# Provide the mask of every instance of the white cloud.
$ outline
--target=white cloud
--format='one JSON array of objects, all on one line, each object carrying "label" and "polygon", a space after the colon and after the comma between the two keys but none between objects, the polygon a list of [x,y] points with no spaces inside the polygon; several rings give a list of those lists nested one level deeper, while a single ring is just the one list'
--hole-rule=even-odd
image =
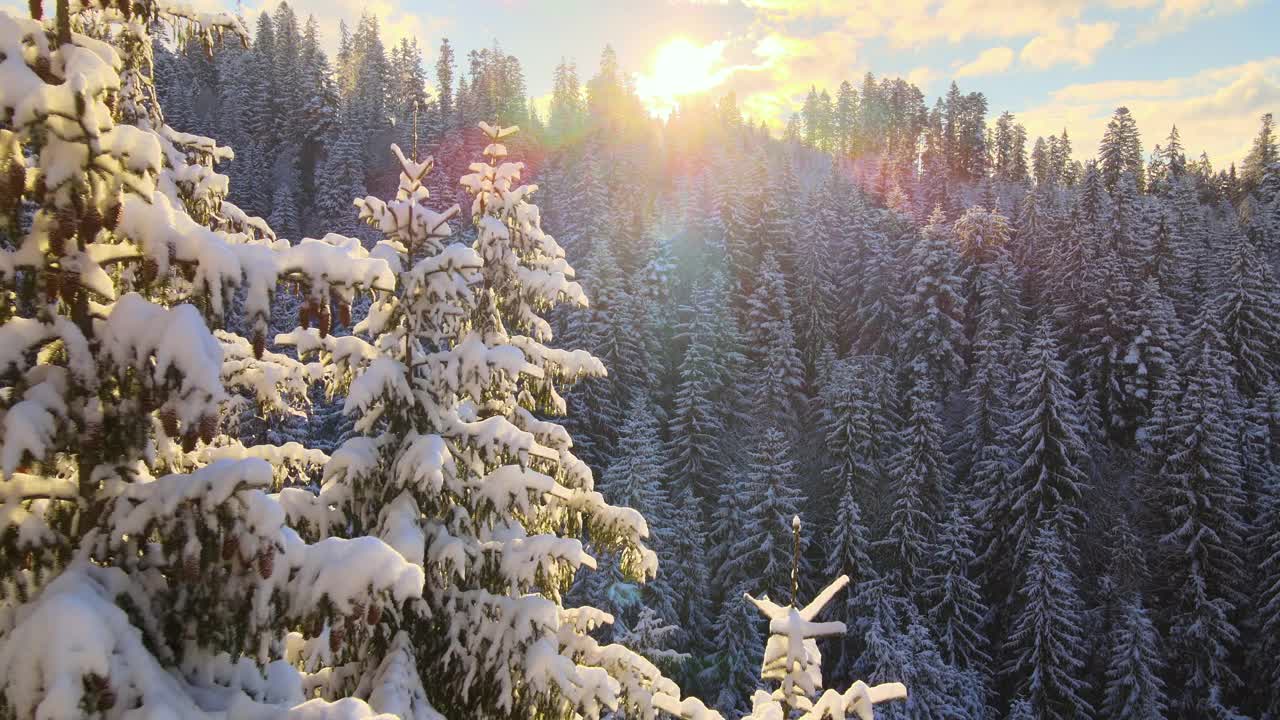
[{"label": "white cloud", "polygon": [[973,61],[960,65],[954,73],[957,78],[992,74],[1002,72],[1008,69],[1012,63],[1014,56],[1013,50],[1006,47],[994,47],[982,51]]},{"label": "white cloud", "polygon": [[1197,156],[1203,149],[1218,167],[1241,161],[1258,129],[1260,115],[1280,110],[1280,55],[1257,61],[1208,69],[1190,75],[1157,81],[1113,81],[1070,85],[1055,91],[1048,103],[1019,112],[1018,117],[1032,137],[1061,132],[1065,126],[1071,135],[1076,156],[1080,158],[1094,157],[1108,118],[1117,106],[1124,105],[1130,109],[1142,133],[1144,149],[1149,150],[1167,136],[1171,125],[1176,124],[1188,153]]},{"label": "white cloud", "polygon": [[1092,64],[1095,55],[1115,37],[1116,24],[1108,21],[1088,24],[1077,24],[1071,27],[1056,27],[1035,37],[1024,46],[1020,54],[1021,62],[1043,70],[1059,64],[1072,64],[1083,67]]}]

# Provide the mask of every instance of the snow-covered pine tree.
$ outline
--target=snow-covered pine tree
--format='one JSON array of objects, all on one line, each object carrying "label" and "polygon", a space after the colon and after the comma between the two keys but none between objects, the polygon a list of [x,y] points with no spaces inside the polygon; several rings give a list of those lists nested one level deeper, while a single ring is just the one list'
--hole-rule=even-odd
[{"label": "snow-covered pine tree", "polygon": [[1242,396],[1252,396],[1280,375],[1280,293],[1277,289],[1275,274],[1254,239],[1237,230],[1231,238],[1233,244],[1226,285],[1216,303],[1223,309],[1222,333],[1233,358]]},{"label": "snow-covered pine tree", "polygon": [[1117,620],[1111,634],[1102,711],[1105,717],[1117,720],[1158,720],[1166,716],[1167,705],[1164,683],[1161,677],[1162,663],[1157,642],[1159,637],[1138,593],[1132,593],[1123,600]]},{"label": "snow-covered pine tree", "polygon": [[[847,690],[823,689],[822,660],[816,641],[818,637],[844,634],[847,628],[843,622],[815,622],[816,617],[848,582],[847,576],[840,576],[826,587],[807,605],[800,607],[794,597],[788,605],[780,605],[765,596],[757,599],[749,595],[745,596],[769,621],[770,636],[766,644],[760,672],[761,678],[771,685],[777,683],[773,690],[759,689],[752,695],[752,711],[746,720],[763,720],[802,713],[802,717],[817,718],[873,717],[875,704],[908,698],[907,687],[897,681],[871,686],[860,680],[854,682]],[[793,522],[797,546],[800,523],[797,516]]]},{"label": "snow-covered pine tree", "polygon": [[991,659],[987,653],[987,640],[984,627],[988,611],[977,584],[973,578],[975,556],[972,547],[974,533],[968,516],[958,507],[953,507],[940,527],[928,574],[922,585],[922,594],[927,602],[929,620],[938,637],[938,645],[946,661],[959,668],[985,671]]},{"label": "snow-covered pine tree", "polygon": [[[870,543],[868,530],[863,522],[852,481],[844,480],[835,516],[831,523],[832,531],[826,542],[827,550],[825,572],[827,576],[847,576],[855,578],[855,587],[876,573],[869,555]],[[841,637],[838,659],[835,664],[837,677],[850,676],[860,648],[856,639],[851,634]],[[856,610],[851,593],[838,607],[837,616],[853,621]]]},{"label": "snow-covered pine tree", "polygon": [[790,584],[791,555],[790,519],[797,515],[800,500],[792,445],[780,428],[766,424],[756,430],[750,442],[747,461],[735,486],[724,490],[738,494],[737,500],[726,504],[731,510],[717,518],[719,536],[727,543],[725,558],[719,573],[726,587],[733,588],[742,583],[759,593],[782,596]]},{"label": "snow-covered pine tree", "polygon": [[[341,512],[320,503],[305,478],[329,458],[298,444],[246,446],[223,432],[248,397],[268,416],[305,402],[310,372],[303,364],[265,348],[271,299],[281,281],[323,289],[323,305],[348,303],[358,290],[385,289],[396,280],[386,264],[335,236],[291,245],[225,199],[229,185],[213,166],[232,157],[228,149],[168,126],[153,98],[151,25],[172,22],[178,36],[210,48],[223,38],[242,42],[248,35],[235,17],[155,1],[104,7],[59,2],[52,19],[22,19],[0,10],[0,105],[9,125],[0,131],[5,183],[0,269],[6,297],[0,331],[5,404],[0,442],[0,485],[4,620],[0,628],[0,713],[23,717],[315,717],[367,718],[371,700],[415,691],[390,660],[357,698],[315,697],[317,685],[346,684],[346,661],[376,633],[368,617],[394,617],[423,591],[423,571],[375,536],[326,537],[329,523],[347,526]],[[252,339],[209,326],[247,327]]]},{"label": "snow-covered pine tree", "polygon": [[1092,716],[1092,708],[1082,695],[1085,683],[1079,678],[1083,667],[1084,615],[1077,581],[1056,523],[1049,521],[1040,525],[1029,548],[1018,596],[1018,609],[1005,644],[1005,659],[1003,672],[1020,693],[1024,694],[1041,720],[1081,720]]},{"label": "snow-covered pine tree", "polygon": [[[665,570],[675,565],[670,551],[676,534],[683,531],[676,524],[664,482],[664,458],[658,423],[651,404],[643,393],[637,393],[627,413],[627,418],[620,431],[615,456],[601,478],[599,489],[609,502],[643,511],[649,530],[650,543],[659,559],[661,568]],[[678,622],[676,595],[665,572],[660,572],[654,579],[644,584],[640,591],[644,607],[652,610],[666,623]],[[686,592],[695,591],[686,585],[680,589]],[[606,587],[605,597],[613,596]]]},{"label": "snow-covered pine tree", "polygon": [[755,360],[759,371],[754,383],[752,403],[757,414],[766,421],[788,433],[797,426],[797,400],[803,390],[805,371],[796,343],[790,304],[786,291],[785,277],[775,256],[770,252],[765,255],[755,275],[754,288],[747,300],[746,338],[748,342],[748,356]]},{"label": "snow-covered pine tree", "polygon": [[913,598],[927,572],[934,541],[934,519],[941,516],[950,472],[943,446],[943,429],[934,388],[927,377],[921,377],[911,387],[907,401],[908,416],[900,433],[899,450],[893,459],[889,483],[893,502],[888,530],[883,541],[890,575],[904,596]]},{"label": "snow-covered pine tree", "polygon": [[[587,304],[556,240],[541,229],[538,207],[527,200],[537,187],[519,183],[524,164],[507,162],[503,139],[516,130],[479,124],[490,144],[460,183],[472,197],[471,216],[477,235],[471,246],[450,242],[449,219],[457,210],[435,213],[423,205],[429,194],[423,183],[433,161],[416,162],[392,146],[402,169],[398,194],[387,202],[370,196],[356,201],[362,217],[385,235],[373,251],[397,272],[396,293],[381,295],[348,339],[302,331],[285,338],[306,355],[317,354],[336,382],[350,382],[345,409],[356,417],[357,436],[345,443],[327,468],[321,494],[331,505],[349,509],[354,525],[385,538],[429,576],[422,600],[388,622],[394,649],[405,649],[395,665],[401,677],[430,677],[429,698],[450,715],[602,714],[606,709],[651,718],[664,695],[678,701],[679,689],[644,658],[618,646],[602,646],[587,633],[614,618],[591,607],[564,607],[560,602],[579,567],[596,565],[577,536],[584,533],[598,551],[615,554],[624,577],[642,579],[654,575],[657,557],[640,543],[649,532],[639,512],[608,505],[595,487],[589,468],[573,455],[571,439],[561,426],[538,417],[566,412],[555,386],[605,371],[587,352],[549,349],[550,325],[538,313],[559,303]],[[402,703],[420,713],[426,698],[414,696]]]},{"label": "snow-covered pine tree", "polygon": [[857,498],[862,498],[870,517],[888,516],[891,503],[888,499],[889,467],[897,447],[895,432],[900,423],[894,409],[892,369],[885,357],[855,357],[835,362],[823,388],[825,441],[827,450],[835,464],[833,490],[848,486]]},{"label": "snow-covered pine tree", "polygon": [[964,335],[962,322],[964,303],[961,294],[961,280],[957,272],[957,256],[951,240],[952,233],[940,209],[935,209],[929,219],[929,223],[918,235],[908,257],[904,281],[907,289],[902,312],[909,323],[900,340],[900,355],[903,365],[913,377],[923,377],[931,380],[940,398],[945,396],[964,371],[963,355]]},{"label": "snow-covered pine tree", "polygon": [[674,408],[669,423],[669,455],[671,462],[671,476],[679,483],[688,484],[700,500],[713,497],[724,473],[722,448],[729,411],[724,384],[730,370],[721,349],[724,339],[718,333],[717,314],[725,312],[721,302],[725,296],[712,282],[694,289],[688,322],[681,333],[688,343],[683,357],[678,365]]},{"label": "snow-covered pine tree", "polygon": [[1240,452],[1234,441],[1239,421],[1233,389],[1234,372],[1211,305],[1196,318],[1182,358],[1184,380],[1181,392],[1161,434],[1150,484],[1150,500],[1157,516],[1160,615],[1174,660],[1169,669],[1170,704],[1176,713],[1193,714],[1213,711],[1221,696],[1237,687],[1241,679],[1229,659],[1241,641],[1235,621],[1243,579],[1242,550],[1244,527]]},{"label": "snow-covered pine tree", "polygon": [[1011,450],[1012,467],[1016,473],[1012,480],[1012,495],[1006,499],[1008,519],[997,516],[986,518],[995,533],[993,540],[1004,547],[1004,567],[1024,567],[1038,529],[1047,524],[1057,527],[1059,543],[1072,537],[1081,525],[1082,510],[1080,503],[1087,479],[1082,466],[1088,459],[1082,438],[1083,428],[1077,402],[1067,378],[1053,329],[1047,319],[1038,325],[1016,384],[1009,433],[1018,443]]}]

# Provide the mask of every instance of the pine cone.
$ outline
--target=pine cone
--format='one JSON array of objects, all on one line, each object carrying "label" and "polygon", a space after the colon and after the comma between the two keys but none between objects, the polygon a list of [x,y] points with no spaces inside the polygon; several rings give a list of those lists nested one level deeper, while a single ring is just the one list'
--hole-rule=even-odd
[{"label": "pine cone", "polygon": [[29,0],[29,9],[31,18],[37,21],[43,21],[43,4],[42,0]]},{"label": "pine cone", "polygon": [[133,12],[132,0],[117,0],[117,6],[119,10],[126,19],[130,19]]},{"label": "pine cone", "polygon": [[356,601],[353,605],[352,611],[347,618],[347,625],[354,628],[364,619],[366,609],[363,603]]},{"label": "pine cone", "polygon": [[159,275],[159,265],[152,257],[148,257],[143,260],[140,280],[144,286],[149,286],[155,282]]},{"label": "pine cone", "polygon": [[46,301],[48,303],[56,302],[61,290],[62,282],[62,273],[58,270],[50,268],[46,268],[44,272],[44,285]]},{"label": "pine cone", "polygon": [[194,451],[196,447],[199,438],[195,428],[188,428],[188,430],[183,434],[181,442],[183,451],[188,453]]},{"label": "pine cone", "polygon": [[377,625],[380,621],[382,610],[381,606],[377,604],[370,604],[367,611],[366,620],[369,625]]},{"label": "pine cone", "polygon": [[84,448],[90,452],[95,453],[101,449],[102,438],[103,434],[103,426],[101,422],[97,420],[90,420],[86,422],[84,440]]},{"label": "pine cone", "polygon": [[25,189],[26,169],[22,164],[15,159],[10,162],[6,175],[4,196],[13,200],[15,206],[20,202],[22,193]]},{"label": "pine cone", "polygon": [[52,255],[59,258],[65,255],[66,249],[66,242],[70,236],[64,229],[61,223],[56,223],[49,233],[49,250]]},{"label": "pine cone", "polygon": [[338,316],[339,324],[344,327],[351,327],[351,304],[344,301],[339,303]]},{"label": "pine cone", "polygon": [[104,713],[111,709],[116,704],[117,698],[115,691],[111,687],[107,686],[98,694],[98,700],[97,705],[99,711]]},{"label": "pine cone", "polygon": [[94,204],[90,204],[80,219],[79,228],[80,235],[86,243],[93,242],[97,235],[103,226],[103,217],[101,213]]},{"label": "pine cone", "polygon": [[111,205],[103,216],[102,222],[105,229],[114,232],[122,221],[123,207],[122,203],[117,201]]},{"label": "pine cone", "polygon": [[337,626],[331,628],[330,632],[329,641],[331,651],[335,653],[339,651],[345,639],[346,632],[344,627]]},{"label": "pine cone", "polygon": [[165,433],[169,438],[176,438],[179,433],[179,427],[177,413],[171,406],[161,411],[159,416]]},{"label": "pine cone", "polygon": [[224,538],[221,550],[221,556],[224,561],[229,561],[239,554],[239,538],[233,535]]},{"label": "pine cone", "polygon": [[213,413],[202,416],[199,422],[199,438],[206,444],[212,444],[217,432],[218,418],[216,414]]},{"label": "pine cone", "polygon": [[319,303],[319,320],[318,327],[320,335],[323,338],[328,336],[332,328],[332,317],[328,303]]},{"label": "pine cone", "polygon": [[265,349],[265,338],[264,333],[260,330],[254,332],[252,340],[252,349],[254,358],[258,360],[262,359]]},{"label": "pine cone", "polygon": [[274,552],[268,548],[264,548],[258,552],[256,559],[258,572],[260,577],[265,580],[270,578],[274,572]]},{"label": "pine cone", "polygon": [[185,578],[192,581],[199,579],[200,575],[200,564],[198,556],[186,556],[183,561],[182,570]]},{"label": "pine cone", "polygon": [[59,84],[59,79],[52,74],[51,63],[48,57],[43,55],[36,58],[33,68],[34,72],[45,82],[51,84]]},{"label": "pine cone", "polygon": [[299,309],[299,324],[302,329],[309,329],[311,322],[311,313],[310,302],[301,305]]},{"label": "pine cone", "polygon": [[60,295],[64,303],[69,307],[74,307],[77,298],[78,288],[78,284],[76,280],[70,277],[63,277],[60,283]]}]

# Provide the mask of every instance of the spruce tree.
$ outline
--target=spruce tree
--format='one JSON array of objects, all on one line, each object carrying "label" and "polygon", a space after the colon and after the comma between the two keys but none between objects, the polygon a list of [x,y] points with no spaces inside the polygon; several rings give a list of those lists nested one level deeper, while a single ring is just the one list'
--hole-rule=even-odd
[{"label": "spruce tree", "polygon": [[900,342],[900,351],[904,364],[912,375],[929,379],[941,398],[960,377],[964,369],[963,351],[964,337],[962,320],[964,304],[960,294],[961,283],[956,271],[957,261],[951,238],[951,232],[940,209],[935,209],[927,225],[918,235],[907,259],[907,268],[904,279],[908,288],[902,312],[908,323]]},{"label": "spruce tree", "polygon": [[1157,720],[1166,716],[1167,707],[1164,683],[1161,678],[1162,662],[1157,642],[1157,633],[1139,595],[1133,593],[1122,602],[1117,623],[1111,633],[1104,699],[1101,709],[1106,717],[1118,720]]},{"label": "spruce tree", "polygon": [[890,485],[893,505],[885,545],[893,580],[898,583],[903,596],[913,596],[926,575],[934,540],[933,519],[941,515],[950,470],[943,448],[943,430],[934,389],[926,378],[912,386],[907,402],[908,416],[901,432],[900,450],[893,460]]},{"label": "spruce tree", "polygon": [[1178,400],[1162,432],[1162,443],[1151,482],[1153,506],[1158,514],[1161,609],[1174,662],[1170,669],[1171,705],[1176,712],[1193,714],[1212,711],[1213,698],[1233,691],[1240,679],[1228,660],[1239,644],[1239,630],[1234,621],[1243,576],[1241,546],[1243,540],[1241,459],[1235,442],[1237,416],[1234,407],[1230,358],[1210,307],[1205,309],[1196,321],[1183,356],[1184,380]]},{"label": "spruce tree", "polygon": [[1076,577],[1068,562],[1067,551],[1054,524],[1046,522],[1035,531],[1034,540],[1028,550],[1026,569],[1018,591],[1018,609],[1005,644],[1005,661],[1003,671],[1019,692],[1025,696],[1039,718],[1046,720],[1079,720],[1092,717],[1092,709],[1082,694],[1085,683],[1079,678],[1085,663],[1081,654],[1084,646],[1084,615]]},{"label": "spruce tree", "polygon": [[1012,480],[1011,517],[1009,524],[998,531],[1005,536],[1004,546],[1019,566],[1030,559],[1029,552],[1039,528],[1051,524],[1057,531],[1056,541],[1070,540],[1082,524],[1081,499],[1087,480],[1083,467],[1087,459],[1083,437],[1084,429],[1079,409],[1060,358],[1055,333],[1046,319],[1037,328],[1016,384],[1010,432],[1016,444],[1012,449],[1012,459],[1015,469]]},{"label": "spruce tree", "polygon": [[[388,622],[422,597],[424,570],[338,505],[320,501],[312,479],[320,467],[341,464],[322,452],[296,443],[245,446],[235,418],[248,404],[269,420],[304,412],[313,369],[267,346],[271,302],[281,282],[309,287],[326,331],[331,312],[361,293],[386,291],[396,280],[387,263],[338,236],[295,243],[277,240],[266,223],[222,199],[228,180],[214,168],[232,154],[214,141],[170,127],[155,102],[148,20],[168,23],[195,42],[248,41],[244,25],[226,13],[191,13],[145,2],[109,11],[60,3],[55,15],[44,21],[0,13],[0,37],[28,48],[0,55],[0,111],[11,123],[0,131],[5,268],[0,334],[5,406],[0,444],[0,557],[7,622],[0,634],[0,702],[6,714],[25,717],[205,716],[209,702],[236,716],[320,712],[370,713],[370,705],[411,716],[410,704],[429,712],[420,683],[400,670],[413,648],[388,634]],[[15,80],[28,91],[11,94]]]},{"label": "spruce tree", "polygon": [[990,661],[984,626],[987,613],[987,607],[973,578],[975,556],[972,547],[973,530],[971,522],[961,509],[953,508],[941,526],[930,563],[930,570],[922,585],[922,594],[926,600],[928,618],[938,637],[938,645],[946,661],[956,667],[984,671]]}]

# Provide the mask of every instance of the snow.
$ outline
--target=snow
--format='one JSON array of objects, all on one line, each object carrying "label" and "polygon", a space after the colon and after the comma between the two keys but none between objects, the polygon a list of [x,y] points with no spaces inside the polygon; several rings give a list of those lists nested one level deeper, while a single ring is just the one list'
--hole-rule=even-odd
[{"label": "snow", "polygon": [[322,599],[331,603],[343,614],[350,613],[355,602],[362,603],[371,596],[381,599],[384,595],[398,607],[411,598],[420,597],[424,580],[423,567],[410,562],[381,540],[371,537],[360,537],[352,539],[327,538],[307,547],[301,565],[293,570],[290,578],[291,610],[300,615],[320,606]]}]

